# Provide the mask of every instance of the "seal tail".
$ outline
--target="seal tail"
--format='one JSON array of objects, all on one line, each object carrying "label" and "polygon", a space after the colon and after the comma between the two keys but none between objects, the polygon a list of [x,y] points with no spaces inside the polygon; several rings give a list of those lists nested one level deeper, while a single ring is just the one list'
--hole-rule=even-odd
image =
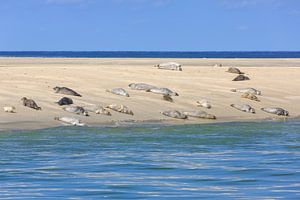
[{"label": "seal tail", "polygon": [[82,97],[82,95],[81,95],[77,93],[76,92],[75,96]]}]

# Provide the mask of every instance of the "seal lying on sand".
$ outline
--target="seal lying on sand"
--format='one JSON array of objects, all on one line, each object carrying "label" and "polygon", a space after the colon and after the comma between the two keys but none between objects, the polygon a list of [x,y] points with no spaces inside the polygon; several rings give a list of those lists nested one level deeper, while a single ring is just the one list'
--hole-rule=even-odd
[{"label": "seal lying on sand", "polygon": [[166,111],[160,112],[160,113],[166,116],[179,119],[186,119],[187,117],[186,115],[176,110],[168,110],[170,111]]},{"label": "seal lying on sand", "polygon": [[157,88],[155,86],[144,83],[132,83],[128,85],[131,89],[136,90],[143,90],[145,91],[153,88]]},{"label": "seal lying on sand", "polygon": [[35,101],[31,99],[26,99],[28,98],[24,97],[20,100],[24,102],[23,103],[24,106],[32,108],[36,110],[41,110],[41,107],[38,106]]},{"label": "seal lying on sand", "polygon": [[266,112],[269,113],[279,115],[285,116],[289,116],[289,112],[288,111],[281,108],[267,107],[269,108],[261,108],[261,110]]},{"label": "seal lying on sand", "polygon": [[65,111],[81,115],[88,116],[89,116],[87,111],[82,107],[78,106],[68,106],[70,107],[66,107],[62,109],[65,110]]},{"label": "seal lying on sand", "polygon": [[154,66],[157,67],[159,69],[171,70],[178,71],[182,71],[182,68],[180,64],[175,62],[169,62],[165,63],[162,63]]},{"label": "seal lying on sand", "polygon": [[244,112],[253,113],[254,115],[255,112],[254,107],[253,109],[250,105],[246,104],[240,104],[242,105],[235,104],[231,104],[231,107],[233,107],[239,110]]},{"label": "seal lying on sand", "polygon": [[230,90],[233,92],[244,93],[254,94],[257,95],[261,95],[261,91],[258,90],[253,88],[240,88],[238,89],[234,89]]},{"label": "seal lying on sand", "polygon": [[114,88],[110,90],[107,89],[106,92],[108,92],[118,95],[129,97],[129,95],[127,91],[122,88]]},{"label": "seal lying on sand", "polygon": [[146,90],[147,92],[151,92],[153,93],[166,95],[173,96],[179,96],[178,93],[174,92],[171,90],[167,88],[154,88]]},{"label": "seal lying on sand", "polygon": [[252,100],[260,102],[260,101],[257,97],[256,95],[249,93],[244,93],[240,96],[243,98],[246,98]]},{"label": "seal lying on sand", "polygon": [[115,111],[126,114],[133,115],[134,115],[132,111],[126,106],[122,105],[120,105],[112,104],[105,107]]},{"label": "seal lying on sand", "polygon": [[201,99],[203,100],[197,101],[198,104],[200,104],[196,106],[203,107],[210,109],[211,107],[211,105],[209,101],[205,99]]},{"label": "seal lying on sand", "polygon": [[173,100],[171,96],[170,95],[166,95],[164,94],[162,98],[162,99],[166,101],[173,102]]},{"label": "seal lying on sand", "polygon": [[59,87],[57,86],[52,89],[57,93],[70,95],[74,96],[78,96],[80,97],[82,96],[73,90],[69,88],[65,87]]},{"label": "seal lying on sand", "polygon": [[238,74],[245,74],[242,72],[237,68],[233,67],[229,67],[227,71],[226,72]]},{"label": "seal lying on sand", "polygon": [[216,116],[211,114],[209,114],[204,111],[183,111],[185,112],[181,112],[185,115],[191,117],[201,118],[208,119],[216,119]]},{"label": "seal lying on sand", "polygon": [[7,106],[3,107],[3,110],[6,112],[11,113],[15,113],[16,108],[13,106]]},{"label": "seal lying on sand", "polygon": [[239,81],[250,80],[250,78],[244,75],[241,74],[239,75],[232,80],[233,81]]},{"label": "seal lying on sand", "polygon": [[85,126],[85,124],[83,123],[81,123],[81,121],[75,118],[69,117],[55,117],[54,120],[60,121],[66,124],[72,125],[75,126]]},{"label": "seal lying on sand", "polygon": [[64,97],[60,99],[57,103],[57,104],[61,106],[64,105],[68,105],[73,104],[73,100],[72,99],[67,97]]},{"label": "seal lying on sand", "polygon": [[84,107],[85,109],[86,110],[90,112],[93,112],[97,114],[106,115],[111,116],[111,114],[108,110],[101,106],[93,106],[89,107]]}]

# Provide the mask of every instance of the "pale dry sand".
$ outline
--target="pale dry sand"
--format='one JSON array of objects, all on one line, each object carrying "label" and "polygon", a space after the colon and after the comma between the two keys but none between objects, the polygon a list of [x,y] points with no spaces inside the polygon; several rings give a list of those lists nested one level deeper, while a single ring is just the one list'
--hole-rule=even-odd
[{"label": "pale dry sand", "polygon": [[[298,117],[300,113],[300,59],[131,59],[63,58],[8,58],[2,57],[0,61],[0,130],[13,129],[34,129],[60,126],[61,124],[53,119],[56,116],[71,116],[80,119],[88,125],[113,124],[117,121],[129,120],[146,121],[160,121],[168,123],[202,123],[236,121],[244,121],[281,118],[264,112],[259,108],[272,106],[285,108],[290,112],[291,117]],[[112,116],[97,115],[92,113],[89,117],[76,115],[63,111],[61,107],[54,103],[65,95],[54,93],[52,88],[56,86],[65,86],[73,89],[80,93],[82,97],[71,97],[76,105],[84,106],[93,104],[105,106],[113,103],[126,105],[133,110],[134,116],[112,112]],[[182,120],[171,119],[160,114],[160,111],[171,109],[184,110],[201,109],[217,116],[217,120],[192,119]],[[128,83],[141,82],[161,87],[167,87],[179,93],[179,97],[174,97],[174,103],[163,101],[160,95],[129,89]],[[258,96],[262,102],[257,102],[240,98],[240,94],[231,92],[231,88],[253,87],[262,91],[262,96]],[[172,71],[160,70],[152,66],[165,61],[174,61],[183,64],[183,71]],[[239,67],[252,80],[237,82],[230,81],[237,75],[225,72],[229,66]],[[248,103],[256,109],[256,114],[243,113],[229,106],[233,103]],[[20,99],[24,96],[33,99],[42,107],[42,111],[37,111],[23,106]],[[108,93],[104,90],[120,86],[130,93],[129,98]],[[196,101],[204,98],[210,100],[212,104],[212,109],[208,109],[196,107]],[[17,113],[4,113],[2,106],[16,106]],[[222,63],[224,67],[212,67],[218,63]]]}]

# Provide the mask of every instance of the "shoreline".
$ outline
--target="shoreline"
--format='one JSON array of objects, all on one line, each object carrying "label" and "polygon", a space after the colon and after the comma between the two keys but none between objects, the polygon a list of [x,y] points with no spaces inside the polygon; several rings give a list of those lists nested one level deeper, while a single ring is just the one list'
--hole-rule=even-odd
[{"label": "shoreline", "polygon": [[[233,59],[229,58],[221,59],[199,59],[195,58],[191,59],[147,58],[115,58],[14,58],[0,57],[0,129],[11,130],[15,129],[20,130],[26,129],[28,130],[60,126],[58,122],[52,119],[58,116],[76,117],[88,125],[110,124],[114,121],[134,121],[143,122],[147,121],[172,122],[169,124],[199,124],[261,120],[280,117],[260,111],[261,107],[275,106],[284,108],[290,112],[289,120],[300,116],[300,93],[299,89],[300,81],[300,59],[275,58],[259,59],[252,58],[248,59]],[[52,88],[56,86],[65,86],[71,88],[80,93],[82,97],[67,96],[72,98],[75,104],[80,106],[97,105],[106,106],[113,103],[127,105],[134,113],[134,117],[112,111],[112,116],[97,115],[92,113],[90,117],[79,116],[63,111],[61,107],[54,103],[66,95],[54,93]],[[163,110],[198,110],[200,109],[216,116],[216,120],[197,119],[193,118],[185,121],[173,120],[160,114]],[[162,100],[160,95],[141,91],[131,90],[127,84],[142,82],[161,87],[167,87],[179,93],[179,97],[173,97],[173,103]],[[257,102],[241,98],[239,93],[232,93],[231,88],[253,87],[262,91],[262,96],[257,96],[262,102]],[[182,63],[183,71],[176,71],[160,70],[153,67],[157,63],[172,61]],[[231,80],[237,75],[225,72],[230,66],[237,67],[248,75],[251,80],[235,82]],[[230,107],[230,103],[247,103],[255,108],[256,114],[245,113]],[[21,97],[27,97],[36,101],[38,105],[42,107],[42,111],[38,111],[22,106]],[[119,87],[123,88],[130,93],[130,97],[124,97],[105,92],[105,90]],[[196,102],[203,98],[208,99],[212,104],[212,109],[198,108]],[[2,106],[16,106],[17,113],[4,113]],[[222,67],[214,67],[215,64],[222,64]]]}]

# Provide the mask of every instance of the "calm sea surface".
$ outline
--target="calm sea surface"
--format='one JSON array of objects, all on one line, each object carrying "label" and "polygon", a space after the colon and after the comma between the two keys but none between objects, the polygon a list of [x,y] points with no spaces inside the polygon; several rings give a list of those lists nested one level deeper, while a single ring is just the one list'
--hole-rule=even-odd
[{"label": "calm sea surface", "polygon": [[15,51],[17,52],[9,51],[0,51],[0,56],[19,57],[71,57],[78,58],[82,57],[95,58],[300,58],[300,51],[276,51],[250,51],[246,52],[234,51],[212,51],[190,52],[170,52],[148,51]]},{"label": "calm sea surface", "polygon": [[134,127],[121,127],[91,128],[65,127],[35,131],[13,132],[5,132],[0,134],[0,199],[24,199],[29,198],[46,199],[52,197],[60,199],[70,198],[81,199],[164,199],[197,199],[201,198],[214,199],[300,199],[300,122],[256,122],[254,123],[233,123],[202,125],[163,126],[153,125]]}]

